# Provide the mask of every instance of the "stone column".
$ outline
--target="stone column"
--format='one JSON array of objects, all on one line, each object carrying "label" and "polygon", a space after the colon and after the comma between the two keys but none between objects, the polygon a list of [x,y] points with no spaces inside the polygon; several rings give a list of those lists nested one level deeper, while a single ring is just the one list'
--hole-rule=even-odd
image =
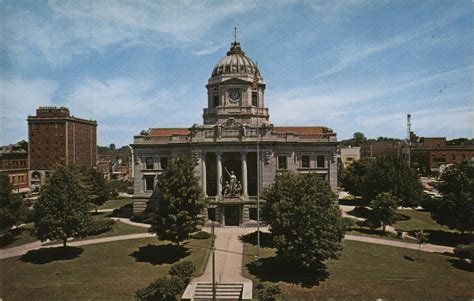
[{"label": "stone column", "polygon": [[242,177],[242,196],[248,196],[248,192],[247,169],[247,153],[243,152],[241,154],[241,161],[242,167],[241,165],[242,174],[241,179]]},{"label": "stone column", "polygon": [[221,196],[222,188],[222,153],[216,153],[217,163],[217,191],[216,195],[220,197]]},{"label": "stone column", "polygon": [[201,154],[201,166],[202,170],[201,174],[202,186],[202,191],[204,196],[207,197],[207,186],[206,161],[206,153],[202,153],[204,154]]}]

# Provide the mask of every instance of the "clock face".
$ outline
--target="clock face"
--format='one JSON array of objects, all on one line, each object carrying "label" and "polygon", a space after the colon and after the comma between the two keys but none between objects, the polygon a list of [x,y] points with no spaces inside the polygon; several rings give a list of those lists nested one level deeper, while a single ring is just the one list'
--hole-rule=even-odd
[{"label": "clock face", "polygon": [[236,102],[240,100],[241,96],[241,94],[239,90],[230,90],[229,93],[230,101],[232,102]]}]

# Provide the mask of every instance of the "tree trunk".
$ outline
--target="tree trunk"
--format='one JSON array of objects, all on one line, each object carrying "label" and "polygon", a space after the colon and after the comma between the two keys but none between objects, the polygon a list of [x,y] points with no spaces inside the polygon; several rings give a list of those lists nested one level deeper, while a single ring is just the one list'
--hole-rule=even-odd
[{"label": "tree trunk", "polygon": [[383,233],[385,236],[386,224],[385,223],[382,224]]},{"label": "tree trunk", "polygon": [[63,247],[66,247],[67,245],[67,238],[63,238]]}]

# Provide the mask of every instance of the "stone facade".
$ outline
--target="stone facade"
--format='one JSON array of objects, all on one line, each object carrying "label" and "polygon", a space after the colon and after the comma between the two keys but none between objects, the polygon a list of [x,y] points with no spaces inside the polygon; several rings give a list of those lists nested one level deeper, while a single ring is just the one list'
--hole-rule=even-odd
[{"label": "stone facade", "polygon": [[239,43],[235,41],[225,57],[216,65],[206,87],[208,91],[207,108],[204,109],[202,125],[196,124],[189,128],[151,128],[134,137],[132,147],[134,151],[134,192],[137,199],[134,203],[134,211],[143,210],[155,187],[156,180],[165,168],[171,158],[186,155],[192,155],[197,159],[196,174],[201,180],[203,193],[209,198],[208,219],[218,221],[221,225],[240,226],[255,223],[256,213],[257,197],[264,187],[272,183],[277,173],[296,172],[303,173],[314,172],[319,174],[328,181],[333,191],[337,192],[337,144],[336,133],[326,127],[277,127],[269,122],[269,111],[264,106],[264,92],[266,85],[257,66],[243,52]]},{"label": "stone facade", "polygon": [[97,154],[96,131],[97,124],[96,121],[82,119],[70,115],[69,109],[64,107],[39,107],[36,112],[36,116],[28,116],[29,145],[30,165],[29,175],[30,187],[37,187],[44,183],[45,179],[56,163],[63,159],[70,163],[80,166],[86,166],[95,167]]}]

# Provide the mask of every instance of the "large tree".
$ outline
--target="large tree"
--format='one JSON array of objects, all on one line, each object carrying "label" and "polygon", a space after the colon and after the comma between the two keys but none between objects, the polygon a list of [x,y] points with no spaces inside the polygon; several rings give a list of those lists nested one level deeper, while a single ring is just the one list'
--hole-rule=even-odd
[{"label": "large tree", "polygon": [[374,159],[370,158],[362,158],[359,160],[354,162],[344,169],[340,177],[341,184],[345,190],[355,196],[364,196],[366,189],[365,187],[366,183],[366,178],[369,172],[369,169],[372,168]]},{"label": "large tree", "polygon": [[337,252],[342,249],[341,241],[344,235],[345,230],[340,211],[335,201],[336,197],[331,190],[329,184],[318,175],[314,173],[302,174],[287,173],[277,177],[274,183],[265,189],[263,197],[266,201],[263,210],[271,225],[270,229],[277,252],[277,256],[284,260],[294,262],[305,267],[320,267],[323,260],[337,256]]},{"label": "large tree", "polygon": [[80,178],[77,171],[74,167],[62,162],[55,167],[53,172],[41,189],[39,198],[34,207],[35,211],[33,235],[42,241],[59,239],[63,241],[63,245],[66,246],[68,237],[82,237],[86,236],[91,223],[89,199],[86,188],[81,185]]},{"label": "large tree", "polygon": [[177,244],[189,238],[191,233],[195,232],[204,222],[203,210],[205,209],[206,203],[200,185],[199,180],[196,176],[194,171],[196,163],[191,157],[181,157],[171,160],[167,169],[158,178],[156,188],[156,200],[151,199],[154,204],[150,204],[153,211],[150,232],[156,234],[159,240],[169,240]]},{"label": "large tree", "polygon": [[8,175],[4,173],[0,173],[0,231],[6,234],[10,233],[11,227],[18,224],[21,220],[21,215],[24,208],[20,197],[12,193],[12,186],[9,179]]},{"label": "large tree", "polygon": [[361,146],[367,140],[365,136],[362,132],[355,132],[353,135],[353,140],[355,145],[357,146]]},{"label": "large tree", "polygon": [[446,169],[442,174],[437,188],[443,196],[443,198],[432,214],[434,219],[439,223],[462,232],[472,232],[474,228],[474,161],[466,161],[452,166]]},{"label": "large tree", "polygon": [[110,188],[106,181],[102,175],[99,171],[93,168],[89,168],[82,170],[83,176],[83,182],[85,187],[87,188],[90,201],[95,207],[97,213],[98,207],[102,205],[109,200],[111,193]]},{"label": "large tree", "polygon": [[366,179],[364,197],[372,201],[380,193],[385,192],[389,192],[400,199],[399,205],[406,207],[416,207],[423,196],[422,188],[420,179],[416,172],[408,166],[407,162],[398,157],[392,156],[385,157],[380,157],[375,160],[373,165],[370,169]]},{"label": "large tree", "polygon": [[374,200],[377,195],[384,192],[388,192],[400,199],[399,205],[406,207],[416,207],[423,196],[421,183],[419,178],[415,171],[411,169],[405,161],[395,156],[388,156],[386,157],[379,157],[372,161],[368,160],[355,162],[345,170],[342,181],[344,188],[352,194],[361,196],[365,199],[370,201]]},{"label": "large tree", "polygon": [[397,208],[397,204],[401,201],[390,193],[381,193],[369,204],[372,209],[370,213],[369,219],[372,223],[370,224],[381,224],[383,233],[385,233],[386,227],[388,225],[392,225],[396,220],[396,216],[395,209]]}]

